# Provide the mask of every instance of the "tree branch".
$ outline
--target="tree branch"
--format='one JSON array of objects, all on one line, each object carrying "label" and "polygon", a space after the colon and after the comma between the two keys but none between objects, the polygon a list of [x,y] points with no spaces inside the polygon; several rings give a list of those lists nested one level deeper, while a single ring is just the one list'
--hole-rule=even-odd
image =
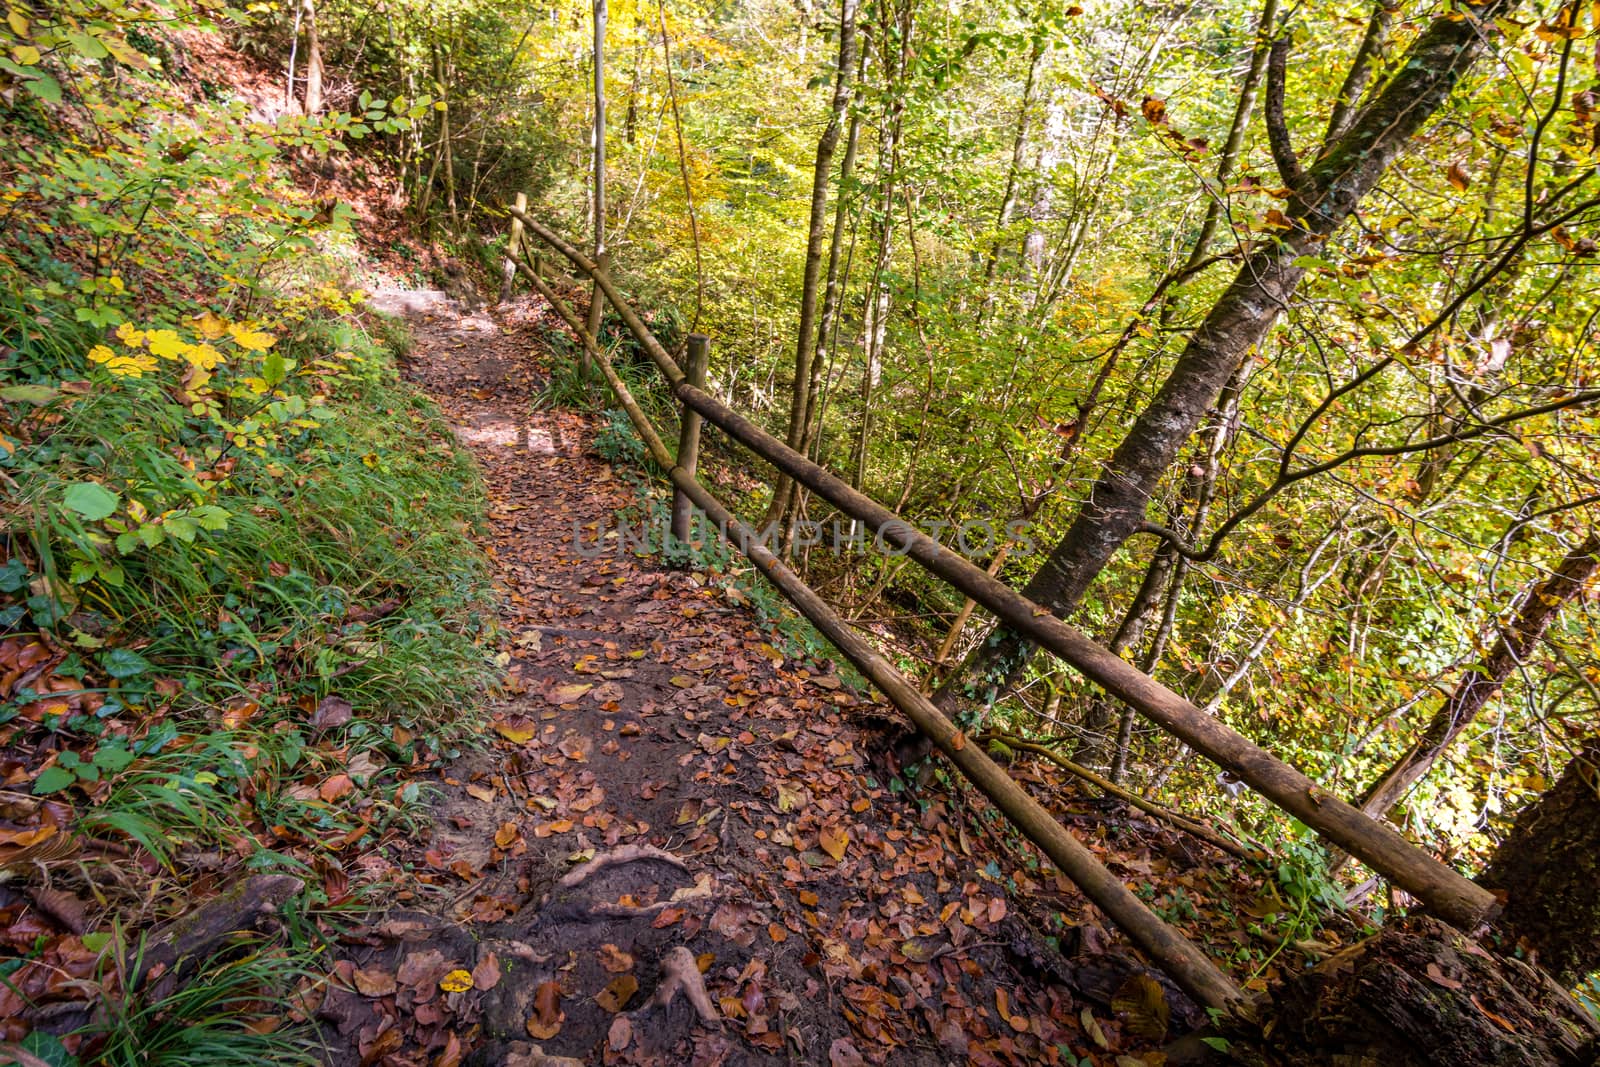
[{"label": "tree branch", "polygon": [[1372,75],[1374,62],[1380,54],[1387,39],[1389,27],[1398,4],[1397,0],[1377,0],[1363,38],[1334,102],[1324,140],[1323,153],[1345,133],[1359,112],[1359,104]]},{"label": "tree branch", "polygon": [[1353,448],[1322,462],[1281,474],[1273,483],[1229,517],[1214,533],[1203,549],[1186,544],[1177,533],[1159,524],[1148,522],[1141,524],[1138,532],[1156,536],[1168,542],[1177,553],[1192,561],[1205,562],[1215,558],[1225,537],[1283,491],[1298,482],[1335,469],[1359,458],[1407,455],[1437,449],[1479,437],[1527,419],[1600,401],[1600,389],[1590,389],[1540,405],[1511,412],[1452,433],[1441,434],[1415,443]]},{"label": "tree branch", "polygon": [[1286,89],[1286,67],[1290,40],[1286,33],[1272,41],[1268,54],[1266,91],[1264,103],[1264,116],[1271,154],[1282,181],[1291,190],[1298,191],[1304,179],[1304,174],[1292,145],[1284,114]]}]

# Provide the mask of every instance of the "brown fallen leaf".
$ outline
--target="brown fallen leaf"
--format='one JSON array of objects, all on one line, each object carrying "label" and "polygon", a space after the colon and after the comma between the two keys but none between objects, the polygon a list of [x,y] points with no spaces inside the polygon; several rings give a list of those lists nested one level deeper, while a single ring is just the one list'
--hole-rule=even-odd
[{"label": "brown fallen leaf", "polygon": [[330,695],[319,701],[310,723],[313,730],[319,733],[325,732],[349,723],[353,717],[353,709],[349,701],[335,695]]},{"label": "brown fallen leaf", "polygon": [[484,991],[493,989],[501,981],[502,974],[497,954],[491,951],[485,953],[471,972],[471,977],[475,988]]},{"label": "brown fallen leaf", "polygon": [[633,1039],[633,1028],[630,1018],[626,1015],[619,1014],[613,1020],[608,1032],[607,1042],[610,1049],[615,1052],[621,1052],[629,1046]]},{"label": "brown fallen leaf", "polygon": [[1463,988],[1463,983],[1447,977],[1443,973],[1436,963],[1429,963],[1426,967],[1427,977],[1436,984],[1447,989],[1458,990]]},{"label": "brown fallen leaf", "polygon": [[565,1017],[560,1006],[561,996],[559,983],[554,980],[547,980],[540,985],[536,991],[534,999],[534,1014],[527,1019],[526,1028],[531,1037],[542,1040],[555,1036],[560,1030]]},{"label": "brown fallen leaf", "polygon": [[1166,1037],[1170,1018],[1170,1010],[1163,987],[1148,974],[1133,974],[1119,987],[1112,1002],[1112,1009],[1124,1016],[1124,1029],[1131,1033],[1155,1041],[1162,1041]]},{"label": "brown fallen leaf", "polygon": [[635,964],[634,957],[614,944],[606,943],[601,946],[598,955],[599,961],[603,969],[609,973],[618,974],[632,970]]},{"label": "brown fallen leaf", "polygon": [[353,975],[353,984],[360,993],[369,997],[378,997],[393,994],[397,989],[396,977],[393,973],[379,969],[357,969]]},{"label": "brown fallen leaf", "polygon": [[341,773],[333,776],[322,783],[318,790],[318,795],[324,802],[331,803],[351,793],[354,789],[354,783],[349,775]]},{"label": "brown fallen leaf", "polygon": [[638,981],[632,974],[624,974],[615,978],[595,996],[596,1002],[604,1009],[614,1014],[621,1012],[638,990]]},{"label": "brown fallen leaf", "polygon": [[837,1038],[832,1043],[829,1049],[829,1067],[865,1067],[866,1062],[854,1045],[848,1038]]},{"label": "brown fallen leaf", "polygon": [[819,834],[818,846],[836,861],[842,861],[849,842],[849,835],[847,831],[835,825],[830,825],[823,828]]}]

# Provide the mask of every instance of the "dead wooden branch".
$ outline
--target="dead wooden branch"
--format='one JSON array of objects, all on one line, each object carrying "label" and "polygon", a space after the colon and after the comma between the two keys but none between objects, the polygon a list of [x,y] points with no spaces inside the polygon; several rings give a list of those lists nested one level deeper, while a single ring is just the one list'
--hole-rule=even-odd
[{"label": "dead wooden branch", "polygon": [[[1497,906],[1493,895],[1344,801],[1324,793],[1307,777],[995,578],[919,531],[903,519],[796,452],[714,398],[688,384],[681,369],[621,295],[606,272],[570,244],[531,217],[520,214],[527,228],[591,276],[670,385],[674,396],[743,445],[851,517],[862,520],[876,535],[993,612],[1002,623],[1048,650],[1169,733],[1239,777],[1254,790],[1426,902],[1439,916],[1468,929],[1490,915]],[[670,471],[671,454],[651,444],[652,454]]]},{"label": "dead wooden branch", "polygon": [[1011,748],[1036,754],[1089,783],[1106,794],[1116,797],[1149,814],[1238,858],[1255,861],[1265,861],[1269,856],[1263,848],[1244,845],[1227,837],[1208,826],[1145,798],[1074,762],[1047,746],[1011,734],[986,735]]}]

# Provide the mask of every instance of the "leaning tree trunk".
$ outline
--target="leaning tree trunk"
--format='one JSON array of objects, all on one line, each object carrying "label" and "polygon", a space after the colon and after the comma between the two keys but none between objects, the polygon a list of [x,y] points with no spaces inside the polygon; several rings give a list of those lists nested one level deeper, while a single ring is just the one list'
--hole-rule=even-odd
[{"label": "leaning tree trunk", "polygon": [[1584,976],[1600,970],[1600,737],[1595,737],[1569,764],[1556,785],[1518,815],[1513,828],[1478,881],[1505,894],[1505,906],[1495,926],[1506,947],[1517,946],[1565,985],[1576,985]]},{"label": "leaning tree trunk", "polygon": [[[1292,193],[1283,212],[1291,227],[1255,250],[1191,336],[1169,376],[1102,469],[1087,501],[1023,593],[1063,618],[1075,611],[1091,584],[1121,546],[1145,524],[1147,502],[1236,367],[1262,341],[1292,297],[1304,273],[1300,258],[1319,251],[1375,186],[1404,147],[1449,97],[1464,74],[1495,36],[1494,21],[1510,4],[1507,0],[1494,0],[1482,7],[1435,18],[1416,39],[1387,86],[1343,135],[1320,151],[1308,169],[1302,170],[1284,134],[1282,64],[1270,66],[1265,109],[1276,161]],[[989,691],[1006,691],[1017,684],[1034,648],[1018,635],[1006,630],[995,640],[983,643],[940,689],[939,700],[946,708]]]},{"label": "leaning tree trunk", "polygon": [[1593,534],[1567,554],[1555,571],[1530,589],[1513,623],[1502,633],[1484,664],[1471,668],[1442,708],[1432,718],[1418,740],[1364,792],[1355,805],[1374,818],[1384,817],[1474,720],[1501,688],[1511,673],[1521,665],[1566,603],[1575,597],[1600,568],[1600,534]]}]

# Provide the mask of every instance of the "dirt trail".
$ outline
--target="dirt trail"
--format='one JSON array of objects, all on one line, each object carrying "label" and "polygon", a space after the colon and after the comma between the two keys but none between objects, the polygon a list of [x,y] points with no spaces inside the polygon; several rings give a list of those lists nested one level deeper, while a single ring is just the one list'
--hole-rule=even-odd
[{"label": "dirt trail", "polygon": [[[440,295],[400,294],[379,300],[410,315],[417,342],[407,369],[438,401],[482,466],[491,491],[491,537],[510,663],[488,750],[453,764],[439,777],[434,829],[397,858],[395,911],[358,935],[338,969],[351,988],[331,992],[320,1013],[354,1062],[391,1064],[690,1063],[1062,1063],[1064,1051],[1109,1064],[1142,1044],[1119,1026],[1108,1006],[1130,975],[1141,974],[1088,920],[1074,932],[1086,954],[1075,962],[1047,948],[1018,908],[1083,916],[1085,905],[1000,830],[992,811],[957,794],[919,809],[875,779],[857,714],[865,703],[823,663],[794,661],[772,646],[749,613],[691,575],[621,551],[593,552],[595,529],[630,499],[616,473],[589,450],[592,426],[577,413],[532,410],[542,377],[539,308],[515,303],[496,313],[460,313]],[[694,1006],[700,971],[710,998]],[[620,860],[597,870],[585,860]]]}]

